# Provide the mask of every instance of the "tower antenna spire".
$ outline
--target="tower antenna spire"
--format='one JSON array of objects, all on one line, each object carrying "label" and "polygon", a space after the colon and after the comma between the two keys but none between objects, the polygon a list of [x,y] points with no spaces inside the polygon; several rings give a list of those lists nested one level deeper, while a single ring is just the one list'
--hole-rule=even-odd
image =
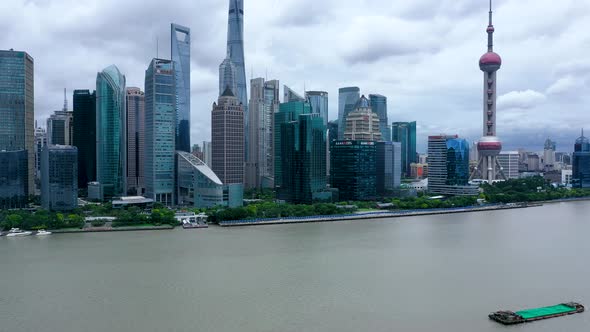
[{"label": "tower antenna spire", "polygon": [[494,25],[492,23],[492,0],[490,0],[489,3],[489,24],[490,26]]}]

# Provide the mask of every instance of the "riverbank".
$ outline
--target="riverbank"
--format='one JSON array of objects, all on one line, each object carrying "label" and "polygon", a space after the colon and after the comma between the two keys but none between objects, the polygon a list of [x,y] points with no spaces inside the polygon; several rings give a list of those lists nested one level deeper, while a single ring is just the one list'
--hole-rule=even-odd
[{"label": "riverbank", "polygon": [[509,203],[511,204],[478,206],[455,208],[417,210],[407,210],[392,212],[388,211],[378,212],[371,212],[343,215],[321,216],[299,217],[268,219],[248,220],[226,221],[219,223],[220,226],[225,227],[250,226],[264,225],[287,224],[322,222],[330,222],[350,220],[376,219],[434,215],[479,212],[500,210],[517,209],[541,206],[543,205],[539,203]]},{"label": "riverbank", "polygon": [[88,233],[111,232],[117,232],[140,231],[170,230],[174,228],[174,226],[166,224],[167,225],[154,226],[156,225],[135,226],[113,227],[92,227],[80,229],[71,229],[49,230],[55,234],[78,233]]}]

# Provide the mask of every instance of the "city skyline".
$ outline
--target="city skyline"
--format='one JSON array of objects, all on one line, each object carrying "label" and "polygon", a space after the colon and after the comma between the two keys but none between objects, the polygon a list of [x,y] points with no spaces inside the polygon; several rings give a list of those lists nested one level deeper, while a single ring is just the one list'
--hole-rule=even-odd
[{"label": "city skyline", "polygon": [[[331,17],[330,24],[322,24],[318,16],[306,15],[306,3],[294,2],[245,1],[244,33],[247,79],[260,76],[277,78],[297,91],[320,90],[328,92],[331,97],[329,114],[332,121],[336,118],[338,87],[359,86],[362,92],[380,94],[388,98],[389,122],[418,120],[418,151],[425,151],[426,135],[444,132],[457,132],[472,142],[480,136],[481,110],[481,75],[475,63],[483,51],[481,22],[487,18],[488,1],[468,1],[438,2],[423,0],[393,7],[376,1],[358,14],[353,4],[340,3],[337,11],[332,0],[311,6]],[[51,12],[77,12],[56,0],[44,6],[32,4],[25,19],[39,21],[36,25],[12,32],[10,25],[13,18],[6,16],[7,33],[1,37],[5,47],[28,52],[35,60],[36,119],[41,123],[63,103],[62,89],[92,89],[96,72],[114,62],[128,78],[129,85],[142,86],[142,71],[158,51],[161,58],[168,58],[169,24],[175,21],[192,29],[192,130],[191,141],[210,140],[210,124],[207,115],[210,103],[216,99],[219,61],[224,58],[227,30],[227,2],[201,2],[198,9],[212,13],[199,22],[190,15],[193,4],[178,2],[165,9],[148,5],[140,9],[143,19],[130,24],[125,13],[138,10],[132,1],[120,8],[117,15],[108,22],[100,13],[114,4],[109,1],[102,2],[85,15],[69,16],[58,26],[38,15],[52,16]],[[507,150],[521,147],[540,150],[546,137],[552,137],[563,150],[570,151],[570,142],[578,136],[580,127],[590,127],[588,123],[576,120],[584,114],[590,69],[584,62],[585,54],[582,40],[588,35],[581,25],[590,10],[590,5],[567,0],[557,8],[546,1],[534,2],[505,0],[494,3],[497,48],[506,62],[498,88],[498,134]],[[314,39],[328,45],[323,51],[301,48],[298,41],[285,38],[295,29]],[[90,20],[79,33],[90,38],[81,41],[69,35],[68,24],[80,25],[80,20]],[[5,12],[24,12],[19,2],[0,5]],[[437,79],[431,79],[435,70],[444,72]],[[127,38],[138,33],[145,34],[146,38]],[[539,19],[519,20],[525,11],[528,17]],[[352,18],[352,24],[345,24],[345,14]],[[50,44],[55,53],[42,52]],[[384,33],[404,29],[404,34]],[[437,109],[432,109],[430,100],[436,100]],[[531,60],[530,51],[541,55]],[[311,32],[319,30],[326,32],[316,36]],[[118,35],[107,24],[121,30]],[[558,17],[569,17],[568,22],[562,21]],[[345,44],[340,34],[350,39]],[[161,14],[154,18],[151,12]]]}]

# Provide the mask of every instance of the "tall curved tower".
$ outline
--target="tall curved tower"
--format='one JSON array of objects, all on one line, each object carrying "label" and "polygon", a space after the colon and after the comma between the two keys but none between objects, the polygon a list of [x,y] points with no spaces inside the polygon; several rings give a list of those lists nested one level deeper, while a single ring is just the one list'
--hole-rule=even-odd
[{"label": "tall curved tower", "polygon": [[496,81],[496,73],[500,69],[502,62],[501,57],[493,51],[493,34],[495,30],[492,21],[492,0],[490,0],[489,20],[489,24],[486,30],[488,37],[488,51],[479,59],[479,67],[484,73],[483,102],[483,136],[480,140],[477,145],[479,159],[478,164],[471,176],[472,179],[477,178],[491,182],[500,179],[505,179],[502,167],[500,165],[497,158],[502,149],[502,144],[496,135],[496,102],[497,98]]}]

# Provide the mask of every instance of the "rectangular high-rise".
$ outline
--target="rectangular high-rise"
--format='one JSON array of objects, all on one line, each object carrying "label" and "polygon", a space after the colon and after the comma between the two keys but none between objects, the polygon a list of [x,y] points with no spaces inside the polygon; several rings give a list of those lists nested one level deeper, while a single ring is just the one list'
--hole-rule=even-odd
[{"label": "rectangular high-rise", "polygon": [[34,194],[34,174],[35,162],[34,139],[34,59],[25,52],[16,51],[12,50],[0,50],[0,151],[16,151],[25,150],[27,154],[27,177],[25,195]]},{"label": "rectangular high-rise", "polygon": [[73,145],[73,113],[69,111],[65,110],[60,110],[55,112],[47,119],[47,125],[48,145]]},{"label": "rectangular high-rise", "polygon": [[402,150],[402,174],[407,177],[411,177],[411,169],[410,165],[416,162],[416,122],[393,122],[391,127],[392,132],[391,137],[393,142],[400,142]]},{"label": "rectangular high-rise", "polygon": [[311,107],[311,112],[318,115],[323,118],[324,122],[324,126],[328,126],[328,120],[329,102],[328,93],[324,91],[306,91],[305,96],[306,100],[310,103]]},{"label": "rectangular high-rise", "polygon": [[73,120],[74,124],[73,133],[73,145],[78,148],[78,184],[79,188],[87,188],[89,182],[93,182],[97,180],[96,175],[96,94],[95,90],[92,93],[88,90],[74,90],[73,95]]},{"label": "rectangular high-rise", "polygon": [[43,150],[42,155],[41,200],[42,207],[47,210],[57,210],[62,211],[73,210],[78,206],[77,202],[78,196],[78,187],[77,183],[78,177],[78,162],[77,148],[74,146],[52,145],[46,145]]},{"label": "rectangular high-rise", "polygon": [[175,82],[176,114],[176,125],[175,148],[179,151],[190,152],[191,145],[190,142],[190,124],[191,96],[190,73],[191,75],[190,57],[191,35],[189,28],[176,24],[171,24],[171,58],[174,63],[174,68],[175,74],[174,78]]},{"label": "rectangular high-rise", "polygon": [[376,169],[377,173],[377,194],[383,196],[390,195],[394,189],[399,188],[401,183],[401,143],[398,142],[382,141],[377,143]]},{"label": "rectangular high-rise", "polygon": [[0,209],[7,209],[22,208],[26,207],[29,193],[28,190],[28,150],[19,150],[17,151],[0,151]]},{"label": "rectangular high-rise", "polygon": [[477,186],[469,185],[469,145],[467,141],[458,137],[457,135],[450,136],[446,135],[429,136],[428,141],[428,191],[433,194],[452,195],[477,195],[479,192]]},{"label": "rectangular high-rise", "polygon": [[274,119],[274,113],[278,112],[279,98],[279,81],[275,80],[265,81],[264,78],[251,79],[249,115],[248,125],[248,149],[249,153],[246,162],[246,169],[245,184],[246,188],[253,188],[272,187],[274,175],[273,135]]},{"label": "rectangular high-rise", "polygon": [[370,94],[369,96],[370,104],[372,111],[378,115],[379,121],[379,127],[383,141],[391,141],[391,131],[388,124],[387,103],[387,97],[382,95],[376,94]]},{"label": "rectangular high-rise", "polygon": [[356,104],[360,98],[360,89],[357,87],[347,87],[339,89],[339,94],[338,117],[338,140],[344,140],[344,134],[347,115],[354,110]]},{"label": "rectangular high-rise", "polygon": [[355,201],[372,200],[377,197],[377,142],[371,141],[349,140],[336,140],[331,142],[331,169],[330,173],[331,187],[338,189],[338,193],[340,201]]},{"label": "rectangular high-rise", "polygon": [[126,115],[127,117],[127,168],[126,172],[127,180],[127,194],[143,195],[145,190],[144,176],[145,160],[145,93],[138,88],[131,87],[127,89]]},{"label": "rectangular high-rise", "polygon": [[502,151],[497,157],[506,179],[519,179],[519,162],[520,156],[518,151]]},{"label": "rectangular high-rise", "polygon": [[146,197],[151,198],[158,202],[168,206],[175,204],[175,152],[176,124],[175,69],[175,62],[162,59],[153,59],[145,73],[145,165],[144,176]]},{"label": "rectangular high-rise", "polygon": [[243,186],[244,182],[244,115],[243,108],[238,99],[228,87],[225,92],[218,98],[218,102],[213,104],[213,109],[211,114],[212,132],[212,169],[224,185],[238,184]]}]

